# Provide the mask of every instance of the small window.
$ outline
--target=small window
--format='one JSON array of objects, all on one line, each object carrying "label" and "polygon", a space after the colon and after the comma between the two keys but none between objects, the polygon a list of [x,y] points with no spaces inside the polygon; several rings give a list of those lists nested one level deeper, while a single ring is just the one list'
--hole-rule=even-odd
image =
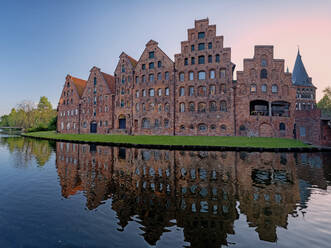
[{"label": "small window", "polygon": [[189,96],[194,96],[194,88],[195,87],[191,86],[189,88]]},{"label": "small window", "polygon": [[216,86],[215,85],[211,85],[210,88],[210,93],[209,91],[210,95],[215,95],[216,93]]},{"label": "small window", "polygon": [[183,82],[184,80],[184,72],[181,72],[179,75],[179,81]]},{"label": "small window", "polygon": [[154,97],[154,89],[149,89],[149,96]]},{"label": "small window", "polygon": [[195,57],[191,57],[191,65],[194,65],[195,63]]},{"label": "small window", "polygon": [[226,125],[222,124],[221,126],[221,130],[224,131],[226,130]]},{"label": "small window", "polygon": [[185,104],[184,103],[180,103],[180,107],[179,112],[185,112]]},{"label": "small window", "polygon": [[145,83],[146,81],[145,75],[142,75],[142,82]]},{"label": "small window", "polygon": [[164,121],[164,127],[167,128],[169,127],[169,121],[170,120],[166,119]]},{"label": "small window", "polygon": [[154,58],[154,51],[150,51],[152,52],[149,52],[149,58],[151,58],[149,59]]},{"label": "small window", "polygon": [[220,68],[220,77],[221,79],[225,79],[226,75],[226,69],[222,68],[221,70]]},{"label": "small window", "polygon": [[168,96],[169,96],[169,88],[166,88],[165,91],[165,95]]},{"label": "small window", "polygon": [[144,88],[142,91],[142,94],[145,98],[146,94],[146,90]]},{"label": "small window", "polygon": [[262,67],[266,67],[267,65],[267,61],[264,57],[262,60],[261,58],[261,65]]},{"label": "small window", "polygon": [[212,63],[212,55],[208,55],[208,63]]},{"label": "small window", "polygon": [[125,65],[123,64],[122,63],[121,72],[125,72]]},{"label": "small window", "polygon": [[185,58],[184,60],[184,64],[185,66],[188,65],[188,58]]},{"label": "small window", "polygon": [[191,51],[194,51],[195,49],[194,45],[191,45]]},{"label": "small window", "polygon": [[165,80],[169,80],[169,72],[165,72]]},{"label": "small window", "polygon": [[165,112],[169,112],[169,110],[170,108],[168,103],[166,103],[164,109]]},{"label": "small window", "polygon": [[158,61],[158,68],[161,68],[162,64],[162,62],[160,61]]},{"label": "small window", "polygon": [[205,37],[205,32],[199,32],[198,35],[198,39],[206,38]]},{"label": "small window", "polygon": [[185,88],[184,87],[180,87],[180,91],[179,96],[184,96],[185,94]]},{"label": "small window", "polygon": [[306,131],[305,127],[300,127],[299,131],[300,129],[300,135],[301,137],[305,137],[306,135]]},{"label": "small window", "polygon": [[157,119],[155,119],[155,122],[154,127],[157,128],[159,127],[159,120]]},{"label": "small window", "polygon": [[215,79],[215,70],[210,70],[210,71],[209,75],[210,79]]},{"label": "small window", "polygon": [[284,123],[280,123],[279,126],[279,130],[281,131],[285,131],[285,124]]},{"label": "small window", "polygon": [[158,96],[162,96],[162,89],[158,89]]},{"label": "small window", "polygon": [[218,54],[216,54],[215,59],[215,60],[218,64],[220,61],[220,55]]},{"label": "small window", "polygon": [[217,108],[216,106],[216,102],[213,101],[209,103],[209,111],[212,112],[216,112]]},{"label": "small window", "polygon": [[264,93],[268,92],[267,91],[267,85],[265,84],[264,83],[261,87],[261,91]]},{"label": "small window", "polygon": [[201,131],[206,131],[207,129],[207,125],[205,124],[199,124],[198,129]]},{"label": "small window", "polygon": [[278,91],[278,86],[276,85],[272,85],[272,93],[277,93]]},{"label": "small window", "polygon": [[205,48],[205,43],[199,43],[198,46],[198,50],[204,50]]},{"label": "small window", "polygon": [[198,72],[198,79],[201,80],[205,80],[206,79],[206,75],[205,71],[202,71]]},{"label": "small window", "polygon": [[210,126],[211,130],[215,130],[216,128],[216,126],[214,125],[212,125]]},{"label": "small window", "polygon": [[149,69],[154,69],[154,62],[150,62],[152,63],[149,63]]},{"label": "small window", "polygon": [[198,112],[202,113],[206,112],[206,104],[204,103],[199,103],[198,106]]},{"label": "small window", "polygon": [[149,82],[154,82],[154,74],[149,74]]},{"label": "small window", "polygon": [[189,72],[189,80],[192,81],[194,80],[194,72]]},{"label": "small window", "polygon": [[199,56],[198,59],[198,64],[205,64],[205,58],[202,54],[202,56]]},{"label": "small window", "polygon": [[181,125],[180,128],[181,130],[185,130],[185,126],[183,125]]},{"label": "small window", "polygon": [[257,90],[256,85],[257,84],[252,84],[250,87],[250,92],[252,93],[256,93]]},{"label": "small window", "polygon": [[212,42],[209,42],[208,45],[208,49],[212,49]]},{"label": "small window", "polygon": [[226,101],[221,101],[220,106],[220,111],[223,112],[227,112],[227,106]]},{"label": "small window", "polygon": [[189,112],[194,112],[195,110],[195,106],[194,102],[190,102],[189,105]]},{"label": "small window", "polygon": [[135,79],[137,85],[139,82],[139,78],[140,77],[136,76],[136,81]]},{"label": "small window", "polygon": [[246,129],[247,128],[243,125],[242,124],[239,128],[240,131],[245,131]]},{"label": "small window", "polygon": [[124,107],[124,103],[125,104],[123,99],[122,101],[121,99],[120,106],[123,107]]},{"label": "small window", "polygon": [[145,64],[142,64],[142,70],[145,70],[146,68]]},{"label": "small window", "polygon": [[157,80],[162,80],[162,75],[159,71],[159,73],[157,73]]},{"label": "small window", "polygon": [[262,69],[260,73],[260,78],[263,79],[267,79],[267,70],[266,69]]},{"label": "small window", "polygon": [[[97,78],[95,76],[94,78],[94,86],[96,86],[97,82]],[[69,83],[67,84],[69,85]],[[70,86],[68,86],[68,87],[69,87]]]}]

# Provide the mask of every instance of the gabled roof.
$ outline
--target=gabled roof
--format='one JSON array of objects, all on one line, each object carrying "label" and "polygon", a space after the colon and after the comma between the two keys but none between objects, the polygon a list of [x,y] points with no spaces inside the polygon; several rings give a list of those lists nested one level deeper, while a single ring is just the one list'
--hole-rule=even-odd
[{"label": "gabled roof", "polygon": [[138,62],[139,61],[137,61],[133,58],[131,56],[127,55],[127,56],[133,67],[135,67]]},{"label": "gabled roof", "polygon": [[294,85],[303,86],[313,86],[311,82],[311,78],[309,78],[309,77],[304,66],[301,57],[299,49],[298,51],[294,67],[292,74],[292,82]]},{"label": "gabled roof", "polygon": [[102,72],[101,73],[103,76],[112,93],[114,93],[115,87],[115,77],[109,74]]},{"label": "gabled roof", "polygon": [[85,81],[85,80],[74,77],[71,76],[71,78],[76,87],[77,91],[79,95],[79,97],[81,97],[83,93],[86,86],[87,81]]}]

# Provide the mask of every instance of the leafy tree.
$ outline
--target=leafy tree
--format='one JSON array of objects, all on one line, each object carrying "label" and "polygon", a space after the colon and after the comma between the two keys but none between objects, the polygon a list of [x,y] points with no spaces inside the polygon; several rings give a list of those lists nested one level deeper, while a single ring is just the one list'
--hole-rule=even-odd
[{"label": "leafy tree", "polygon": [[331,87],[327,87],[327,88],[323,90],[324,95],[322,99],[317,103],[317,107],[321,109],[331,113]]}]

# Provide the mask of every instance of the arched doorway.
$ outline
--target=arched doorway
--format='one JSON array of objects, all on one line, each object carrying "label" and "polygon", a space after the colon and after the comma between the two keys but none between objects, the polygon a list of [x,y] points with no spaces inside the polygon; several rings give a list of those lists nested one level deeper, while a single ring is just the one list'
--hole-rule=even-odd
[{"label": "arched doorway", "polygon": [[90,125],[90,133],[97,133],[97,122],[96,121],[92,121]]},{"label": "arched doorway", "polygon": [[118,119],[119,119],[119,129],[126,129],[126,119],[124,115],[120,115]]},{"label": "arched doorway", "polygon": [[262,137],[274,137],[274,131],[271,125],[266,123],[264,123],[260,125],[259,130],[259,136]]}]

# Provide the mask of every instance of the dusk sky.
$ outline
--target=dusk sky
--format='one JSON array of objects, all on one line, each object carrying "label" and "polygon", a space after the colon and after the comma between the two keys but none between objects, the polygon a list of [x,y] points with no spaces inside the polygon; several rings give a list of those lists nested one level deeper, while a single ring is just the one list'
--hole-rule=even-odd
[{"label": "dusk sky", "polygon": [[321,99],[323,89],[331,84],[331,0],[257,1],[190,0],[172,1],[143,0],[137,1],[107,1],[59,0],[55,1],[13,0],[8,1],[0,0],[0,83],[1,87],[0,100],[0,115],[8,112],[20,102],[25,99],[37,102],[40,96],[47,96],[56,107],[67,74],[86,79],[92,66],[96,66],[113,75],[120,53],[124,51],[138,60],[147,42],[151,39],[158,41],[161,49],[172,59],[180,50],[180,42],[187,39],[187,29],[194,27],[194,20],[208,17],[211,24],[217,24],[217,35],[224,35],[225,47],[232,47],[232,62],[236,64],[236,70],[242,70],[242,60],[253,56],[254,45],[274,45],[274,57],[285,59],[285,63],[292,72],[299,44],[303,61],[309,75],[318,89],[316,98]]}]

